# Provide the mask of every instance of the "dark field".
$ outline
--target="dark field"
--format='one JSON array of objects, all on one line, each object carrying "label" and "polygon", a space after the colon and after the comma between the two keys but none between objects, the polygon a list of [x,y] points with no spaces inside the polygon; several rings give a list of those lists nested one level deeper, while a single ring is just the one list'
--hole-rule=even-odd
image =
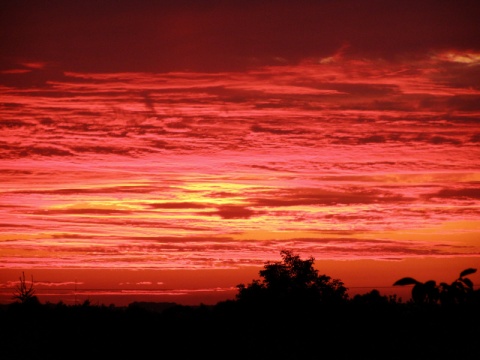
[{"label": "dark field", "polygon": [[221,302],[214,306],[185,306],[166,304],[165,309],[149,309],[148,304],[134,303],[124,307],[85,304],[73,306],[61,304],[18,304],[4,305],[0,312],[0,338],[2,359],[95,359],[99,358],[166,359],[191,359],[196,358],[219,359],[446,359],[480,359],[480,304],[467,304],[445,307],[390,303],[378,298],[372,301],[350,301],[345,304],[289,307],[272,305],[247,306],[235,301]]}]

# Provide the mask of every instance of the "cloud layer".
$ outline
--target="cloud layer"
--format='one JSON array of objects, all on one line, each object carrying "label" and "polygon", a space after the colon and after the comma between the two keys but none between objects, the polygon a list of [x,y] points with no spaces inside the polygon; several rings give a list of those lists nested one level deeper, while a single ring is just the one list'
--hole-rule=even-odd
[{"label": "cloud layer", "polygon": [[83,1],[79,4],[64,3],[60,1],[41,3],[26,0],[16,1],[6,0],[1,3],[0,20],[3,30],[0,37],[3,64],[11,64],[12,58],[22,58],[30,62],[58,62],[67,70],[84,72],[167,71],[222,71],[241,70],[261,65],[295,64],[308,57],[332,57],[337,50],[348,51],[360,58],[367,57],[397,59],[404,55],[433,50],[454,48],[478,50],[480,5],[474,0],[443,1],[425,0],[421,2],[409,0],[401,1],[366,0],[359,3],[351,0],[329,1],[295,0],[223,2],[206,0],[201,2],[189,0],[138,3],[129,0],[111,1]]},{"label": "cloud layer", "polygon": [[[231,267],[242,263],[235,254],[238,246],[249,254],[261,254],[264,240],[272,241],[269,251],[275,249],[276,234],[283,234],[278,247],[295,246],[326,257],[402,258],[406,256],[478,254],[475,228],[478,224],[479,138],[478,112],[475,108],[466,110],[464,99],[480,101],[480,91],[462,78],[466,69],[479,67],[473,54],[448,52],[405,64],[336,58],[320,64],[307,61],[295,66],[262,67],[245,73],[175,73],[163,74],[129,73],[118,74],[68,73],[39,87],[3,87],[1,160],[2,184],[2,246],[10,255],[5,257],[4,266],[101,266],[194,267]],[[410,234],[410,243],[397,244],[387,236],[393,232]],[[344,239],[333,247],[320,245],[333,234]],[[428,229],[437,243],[422,244],[424,229]],[[462,223],[470,227],[446,231],[449,223]],[[452,234],[459,234],[459,244],[449,242]],[[262,256],[245,262],[259,264]],[[28,256],[27,250],[44,256]],[[361,239],[376,241],[366,246]]]}]

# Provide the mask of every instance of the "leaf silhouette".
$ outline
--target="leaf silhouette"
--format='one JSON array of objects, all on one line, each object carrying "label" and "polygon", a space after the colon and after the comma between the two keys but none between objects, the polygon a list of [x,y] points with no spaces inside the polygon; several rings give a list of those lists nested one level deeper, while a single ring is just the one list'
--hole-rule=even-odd
[{"label": "leaf silhouette", "polygon": [[462,282],[466,285],[467,285],[468,288],[473,289],[473,283],[470,279],[466,278],[465,279],[461,279]]},{"label": "leaf silhouette", "polygon": [[460,278],[464,277],[465,276],[476,272],[478,270],[474,268],[470,268],[463,270],[460,274]]},{"label": "leaf silhouette", "polygon": [[418,281],[410,277],[405,277],[403,278],[398,280],[392,285],[395,286],[413,285],[420,283]]}]

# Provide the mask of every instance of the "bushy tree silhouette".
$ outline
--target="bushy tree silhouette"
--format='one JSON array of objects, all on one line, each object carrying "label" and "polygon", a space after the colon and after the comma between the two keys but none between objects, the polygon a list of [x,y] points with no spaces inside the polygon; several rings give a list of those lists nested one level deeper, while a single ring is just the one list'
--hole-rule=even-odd
[{"label": "bushy tree silhouette", "polygon": [[254,280],[248,285],[241,284],[237,285],[238,291],[236,299],[241,302],[254,302],[259,303],[263,302],[298,303],[306,304],[311,303],[339,303],[348,299],[347,289],[339,279],[333,279],[326,275],[320,275],[313,266],[315,259],[311,257],[303,261],[300,257],[289,250],[281,250],[282,261],[276,262],[267,262],[259,273],[263,280]]}]

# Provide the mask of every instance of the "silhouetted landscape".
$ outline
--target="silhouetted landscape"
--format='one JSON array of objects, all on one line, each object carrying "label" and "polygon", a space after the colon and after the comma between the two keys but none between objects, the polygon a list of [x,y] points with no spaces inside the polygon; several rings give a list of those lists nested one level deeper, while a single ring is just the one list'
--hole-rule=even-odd
[{"label": "silhouetted landscape", "polygon": [[133,302],[125,307],[93,305],[87,300],[83,304],[41,303],[35,295],[33,277],[30,283],[23,276],[14,294],[15,301],[0,308],[2,359],[129,358],[188,359],[193,358],[226,359],[321,359],[325,358],[346,359],[479,359],[478,338],[480,331],[480,294],[468,277],[477,269],[465,269],[454,282],[437,284],[434,280],[424,283],[408,277],[398,280],[394,285],[403,286],[412,285],[412,299],[405,303],[393,296],[384,296],[376,290],[350,298],[342,281],[319,273],[313,266],[314,258],[304,259],[284,249],[281,262],[267,262],[259,273],[261,279],[247,284],[239,284],[235,300],[221,301],[214,305],[185,306],[174,303]]}]

